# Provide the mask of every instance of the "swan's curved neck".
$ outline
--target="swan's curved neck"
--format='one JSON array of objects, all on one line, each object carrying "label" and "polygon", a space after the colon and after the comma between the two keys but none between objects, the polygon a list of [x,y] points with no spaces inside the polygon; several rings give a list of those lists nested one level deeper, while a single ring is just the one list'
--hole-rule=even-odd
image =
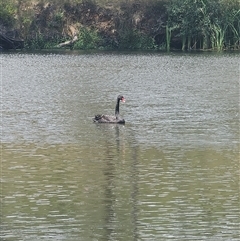
[{"label": "swan's curved neck", "polygon": [[119,113],[119,106],[120,100],[118,98],[115,110],[115,116],[118,117]]}]

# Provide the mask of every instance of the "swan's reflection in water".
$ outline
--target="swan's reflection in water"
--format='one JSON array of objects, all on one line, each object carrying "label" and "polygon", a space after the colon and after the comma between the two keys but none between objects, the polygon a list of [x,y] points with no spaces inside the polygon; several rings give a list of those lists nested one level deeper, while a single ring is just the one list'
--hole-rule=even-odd
[{"label": "swan's reflection in water", "polygon": [[133,236],[133,240],[138,240],[138,228],[137,224],[138,216],[138,209],[137,205],[138,199],[138,154],[137,146],[133,147],[132,150],[130,160],[126,155],[126,151],[125,149],[128,144],[128,138],[126,138],[126,132],[130,131],[126,126],[115,124],[97,124],[96,126],[98,135],[103,135],[104,137],[105,159],[106,157],[105,166],[103,173],[106,180],[104,188],[104,198],[103,200],[105,208],[105,222],[106,222],[104,226],[106,235],[106,240],[111,240],[114,238],[118,231],[119,226],[121,226],[121,222],[125,222],[127,221],[119,219],[119,210],[120,212],[119,201],[123,198],[115,191],[117,190],[120,177],[118,176],[123,174],[117,170],[119,163],[123,164],[127,161],[131,161],[129,173],[131,175],[125,176],[125,182],[130,183],[129,191],[127,200],[126,201],[128,206],[128,215],[130,215],[131,225],[129,225],[129,231],[132,238]]}]

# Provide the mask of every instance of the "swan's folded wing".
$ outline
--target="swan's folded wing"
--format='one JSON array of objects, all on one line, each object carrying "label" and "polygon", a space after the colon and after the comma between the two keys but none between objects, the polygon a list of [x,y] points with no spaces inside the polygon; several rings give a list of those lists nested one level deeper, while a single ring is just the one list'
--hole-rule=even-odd
[{"label": "swan's folded wing", "polygon": [[102,118],[100,118],[104,121],[102,122],[116,122],[116,117],[114,116],[106,115],[102,115]]},{"label": "swan's folded wing", "polygon": [[96,115],[93,119],[94,122],[103,123],[116,123],[116,118],[115,116],[105,115]]}]

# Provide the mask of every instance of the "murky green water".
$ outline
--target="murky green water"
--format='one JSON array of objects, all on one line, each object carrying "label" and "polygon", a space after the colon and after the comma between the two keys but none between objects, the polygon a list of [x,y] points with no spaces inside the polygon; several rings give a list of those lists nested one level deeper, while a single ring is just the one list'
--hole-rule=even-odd
[{"label": "murky green water", "polygon": [[[221,54],[204,53],[192,54],[176,53],[172,54],[154,53],[126,53],[86,54],[74,52],[36,53],[5,53],[1,55],[1,203],[1,240],[13,241],[18,240],[64,240],[69,241],[114,240],[239,240],[240,207],[239,202],[239,79],[240,74],[239,55],[235,53]],[[120,112],[126,121],[126,125],[95,125],[91,118],[97,113],[114,114],[115,100],[118,94],[123,94],[127,101],[120,106]]]}]

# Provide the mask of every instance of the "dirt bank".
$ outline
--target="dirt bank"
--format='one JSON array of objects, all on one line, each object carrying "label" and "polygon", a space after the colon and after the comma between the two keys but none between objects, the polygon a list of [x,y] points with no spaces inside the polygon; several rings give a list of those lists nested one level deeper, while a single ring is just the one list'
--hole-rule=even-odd
[{"label": "dirt bank", "polygon": [[23,37],[30,40],[35,38],[37,33],[47,40],[62,39],[72,38],[80,33],[82,29],[85,29],[97,31],[100,39],[99,45],[106,46],[117,47],[121,44],[120,41],[121,36],[130,37],[130,33],[137,33],[154,38],[156,40],[155,44],[161,45],[161,38],[164,34],[164,26],[162,24],[165,17],[165,10],[163,5],[155,6],[151,6],[135,3],[123,3],[119,5],[108,4],[107,6],[102,7],[90,1],[87,1],[80,4],[73,5],[65,3],[62,7],[50,4],[37,4],[33,6],[34,13],[33,20],[26,35]]}]

